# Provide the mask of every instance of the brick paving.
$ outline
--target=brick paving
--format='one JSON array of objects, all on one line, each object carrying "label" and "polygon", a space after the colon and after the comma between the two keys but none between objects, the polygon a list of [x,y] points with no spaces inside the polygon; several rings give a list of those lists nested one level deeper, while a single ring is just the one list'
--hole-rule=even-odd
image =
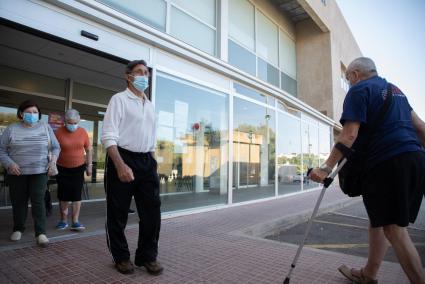
[{"label": "brick paving", "polygon": [[[101,230],[72,239],[52,241],[48,248],[40,248],[31,243],[19,248],[13,247],[0,251],[0,283],[221,283],[225,284],[236,283],[282,283],[293,259],[297,246],[291,244],[281,243],[244,234],[247,228],[294,215],[311,210],[316,202],[319,191],[263,202],[167,219],[163,220],[160,239],[159,260],[166,268],[161,276],[150,276],[144,268],[136,268],[134,275],[121,275],[113,268],[112,259],[106,246],[105,235]],[[358,268],[366,262],[364,258],[308,248],[305,248],[291,278],[291,283],[350,283],[335,270],[343,263]],[[378,275],[380,283],[408,283],[398,263],[384,262]],[[325,196],[322,209],[349,201],[339,190],[329,190]],[[135,225],[130,225],[126,232],[132,257],[136,248],[138,229]]]}]

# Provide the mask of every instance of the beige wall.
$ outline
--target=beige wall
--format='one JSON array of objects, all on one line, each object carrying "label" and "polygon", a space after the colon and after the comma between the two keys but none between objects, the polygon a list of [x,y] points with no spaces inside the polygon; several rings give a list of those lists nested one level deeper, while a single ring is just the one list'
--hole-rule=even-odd
[{"label": "beige wall", "polygon": [[341,62],[345,67],[354,59],[362,55],[361,51],[346,22],[339,8],[334,0],[327,0],[324,6],[321,1],[315,0],[297,0],[300,4],[307,12],[310,15],[311,19],[300,22],[296,24],[297,50],[298,97],[307,103],[320,111],[326,111],[326,115],[338,121],[342,111],[342,106],[345,95],[345,91],[341,87],[340,81],[341,71]]},{"label": "beige wall", "polygon": [[330,37],[329,33],[323,33],[317,25],[311,19],[300,22],[296,25],[297,37],[296,45],[297,59],[297,72],[298,98],[330,117],[333,117],[332,98],[332,78]]}]

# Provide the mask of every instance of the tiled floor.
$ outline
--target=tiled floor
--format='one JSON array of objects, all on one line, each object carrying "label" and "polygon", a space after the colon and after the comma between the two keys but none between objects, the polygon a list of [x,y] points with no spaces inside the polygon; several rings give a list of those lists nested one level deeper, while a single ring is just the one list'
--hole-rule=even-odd
[{"label": "tiled floor", "polygon": [[[164,273],[158,277],[149,276],[143,268],[137,268],[134,275],[122,275],[115,271],[106,245],[104,232],[100,229],[66,240],[54,239],[47,249],[38,248],[31,241],[19,247],[4,247],[0,252],[0,283],[187,283],[282,283],[290,266],[297,247],[293,245],[266,240],[242,233],[247,228],[305,213],[313,207],[319,192],[315,192],[269,201],[163,220],[160,241],[159,260],[165,267]],[[291,283],[349,283],[336,270],[341,263],[358,267],[364,264],[364,258],[305,248],[291,278]],[[384,263],[379,274],[379,283],[408,283],[398,263]],[[329,190],[325,196],[322,207],[335,206],[349,200],[337,190]],[[132,255],[136,247],[138,230],[134,224],[127,229],[127,236]],[[3,221],[0,225],[3,232],[6,228]]]}]

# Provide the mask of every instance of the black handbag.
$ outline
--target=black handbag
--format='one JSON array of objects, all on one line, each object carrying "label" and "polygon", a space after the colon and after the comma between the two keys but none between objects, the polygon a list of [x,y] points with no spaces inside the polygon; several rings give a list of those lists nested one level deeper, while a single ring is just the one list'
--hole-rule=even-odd
[{"label": "black handbag", "polygon": [[387,94],[385,101],[376,118],[370,126],[359,130],[359,135],[363,130],[365,144],[361,145],[356,149],[354,148],[347,159],[346,163],[338,173],[340,187],[344,193],[351,197],[361,196],[362,192],[362,183],[367,165],[366,164],[368,154],[367,150],[371,135],[375,132],[378,127],[383,121],[391,104],[393,99],[392,92],[392,86],[389,82],[387,85]]}]

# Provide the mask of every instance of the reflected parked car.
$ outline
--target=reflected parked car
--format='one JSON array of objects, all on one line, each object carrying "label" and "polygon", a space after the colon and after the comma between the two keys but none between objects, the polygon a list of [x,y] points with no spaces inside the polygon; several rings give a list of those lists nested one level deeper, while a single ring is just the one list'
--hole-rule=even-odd
[{"label": "reflected parked car", "polygon": [[307,183],[308,185],[309,181],[309,177],[305,174],[296,174],[292,176],[292,182],[295,183],[301,183],[302,179],[303,181],[303,183]]}]

